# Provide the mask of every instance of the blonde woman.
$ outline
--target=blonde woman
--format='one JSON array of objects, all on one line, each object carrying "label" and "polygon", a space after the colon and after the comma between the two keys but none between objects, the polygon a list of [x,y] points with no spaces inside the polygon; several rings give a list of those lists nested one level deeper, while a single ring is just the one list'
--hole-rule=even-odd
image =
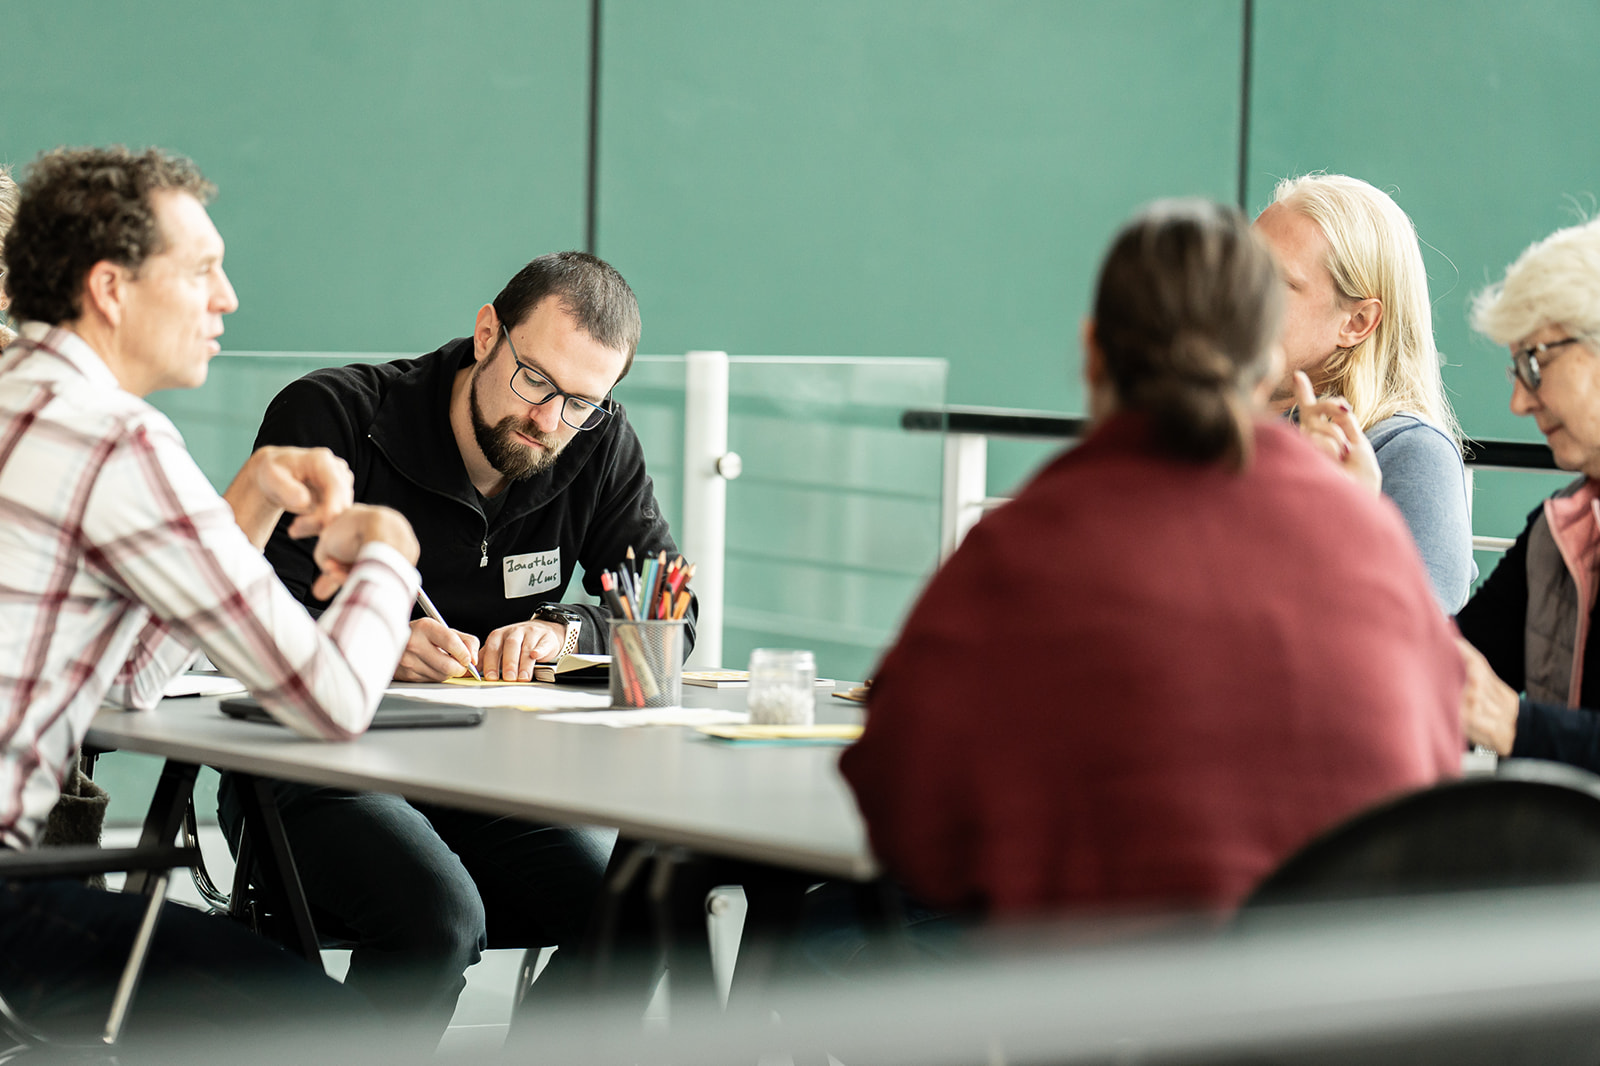
[{"label": "blonde woman", "polygon": [[1287,304],[1281,342],[1287,367],[1272,400],[1282,412],[1295,406],[1294,375],[1302,372],[1322,402],[1301,414],[1317,421],[1307,429],[1327,431],[1329,405],[1346,407],[1365,437],[1332,448],[1352,472],[1368,475],[1401,510],[1426,565],[1440,606],[1451,613],[1464,604],[1476,573],[1471,551],[1470,511],[1458,426],[1445,394],[1433,331],[1426,275],[1414,226],[1392,198],[1366,182],[1343,175],[1312,174],[1280,182],[1272,203],[1256,220],[1255,227],[1273,249],[1286,290]]}]

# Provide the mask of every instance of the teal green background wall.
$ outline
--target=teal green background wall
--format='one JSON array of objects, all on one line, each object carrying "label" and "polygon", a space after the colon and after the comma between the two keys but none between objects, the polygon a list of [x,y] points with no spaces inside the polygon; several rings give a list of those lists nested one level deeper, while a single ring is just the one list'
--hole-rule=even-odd
[{"label": "teal green background wall", "polygon": [[192,156],[221,190],[211,212],[228,244],[227,266],[242,302],[226,323],[228,348],[327,351],[423,351],[470,330],[474,313],[524,261],[540,251],[579,246],[583,241],[589,10],[586,0],[471,0],[380,3],[330,0],[141,0],[136,5],[87,0],[19,0],[4,7],[4,62],[0,64],[0,163],[24,164],[40,150],[63,144],[157,144]]},{"label": "teal green background wall", "polygon": [[[719,348],[753,354],[936,356],[949,359],[953,402],[1077,409],[1081,403],[1076,371],[1077,332],[1100,250],[1121,221],[1144,200],[1180,192],[1231,199],[1236,184],[1240,11],[1238,4],[1133,0],[1119,4],[822,0],[807,3],[605,0],[600,111],[599,252],[622,266],[639,291],[652,350]],[[996,481],[1011,483],[1021,471],[1005,442],[997,445]]]},{"label": "teal green background wall", "polygon": [[[944,359],[949,402],[1081,411],[1076,333],[1107,238],[1139,204],[1164,195],[1201,195],[1261,207],[1278,177],[1314,169],[1350,172],[1392,191],[1424,237],[1447,384],[1469,435],[1538,439],[1505,410],[1504,357],[1467,331],[1467,300],[1531,240],[1596,208],[1600,150],[1589,116],[1600,82],[1588,54],[1600,34],[1600,7],[1591,0],[1459,4],[1445,0],[1254,0],[1247,53],[1244,0],[811,0],[603,0],[595,42],[590,0],[418,0],[148,1],[18,0],[6,6],[0,161],[20,165],[57,143],[155,143],[192,155],[221,188],[214,210],[242,304],[223,339],[230,351],[419,353],[467,330],[475,311],[526,258],[587,240],[629,278],[642,300],[647,354],[716,347],[740,356]],[[871,376],[792,363],[736,388],[735,443],[752,462],[730,493],[730,662],[754,641],[818,641],[828,672],[864,674],[930,565],[938,463],[883,422],[900,396],[934,397],[932,379],[900,382],[864,407],[849,392]],[[159,397],[214,478],[225,479],[288,363],[223,362],[205,391]],[[680,477],[681,420],[672,414],[672,384],[641,375],[630,398],[671,514]],[[1512,533],[1551,477],[1480,474],[1476,502],[1480,532]],[[1051,448],[1000,441],[991,448],[991,488],[1009,489]],[[845,391],[827,410],[801,404],[775,418],[762,405],[820,388]],[[591,49],[598,43],[598,99],[590,97]],[[598,169],[589,181],[591,116]]]}]

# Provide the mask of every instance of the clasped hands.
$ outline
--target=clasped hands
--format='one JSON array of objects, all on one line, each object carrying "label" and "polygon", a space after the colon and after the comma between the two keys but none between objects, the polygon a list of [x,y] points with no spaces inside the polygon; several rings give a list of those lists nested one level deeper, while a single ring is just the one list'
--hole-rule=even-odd
[{"label": "clasped hands", "polygon": [[310,591],[317,599],[330,599],[347,578],[361,548],[373,539],[392,546],[414,565],[421,551],[408,521],[393,508],[353,503],[353,477],[346,462],[328,449],[270,446],[254,451],[223,495],[233,510],[237,524],[258,550],[263,549],[283,512],[296,515],[287,532],[294,538],[318,537],[313,555],[320,572]]}]

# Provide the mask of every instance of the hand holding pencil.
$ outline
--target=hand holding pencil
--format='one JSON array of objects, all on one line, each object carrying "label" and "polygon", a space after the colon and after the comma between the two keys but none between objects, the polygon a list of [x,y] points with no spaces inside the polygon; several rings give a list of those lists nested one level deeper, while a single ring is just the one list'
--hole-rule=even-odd
[{"label": "hand holding pencil", "polygon": [[427,617],[414,620],[411,624],[411,634],[395,673],[396,681],[439,681],[468,674],[476,679],[482,679],[475,665],[479,655],[479,642],[475,636],[451,629],[444,621],[426,594],[419,591],[418,602]]}]

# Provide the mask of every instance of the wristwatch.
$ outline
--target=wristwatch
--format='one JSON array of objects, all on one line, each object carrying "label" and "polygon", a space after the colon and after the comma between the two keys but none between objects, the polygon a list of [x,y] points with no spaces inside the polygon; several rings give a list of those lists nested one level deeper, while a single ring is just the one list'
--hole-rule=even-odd
[{"label": "wristwatch", "polygon": [[538,606],[531,616],[531,620],[539,620],[562,624],[565,628],[560,652],[557,656],[576,653],[583,619],[575,612],[563,605],[555,603],[545,603]]}]

